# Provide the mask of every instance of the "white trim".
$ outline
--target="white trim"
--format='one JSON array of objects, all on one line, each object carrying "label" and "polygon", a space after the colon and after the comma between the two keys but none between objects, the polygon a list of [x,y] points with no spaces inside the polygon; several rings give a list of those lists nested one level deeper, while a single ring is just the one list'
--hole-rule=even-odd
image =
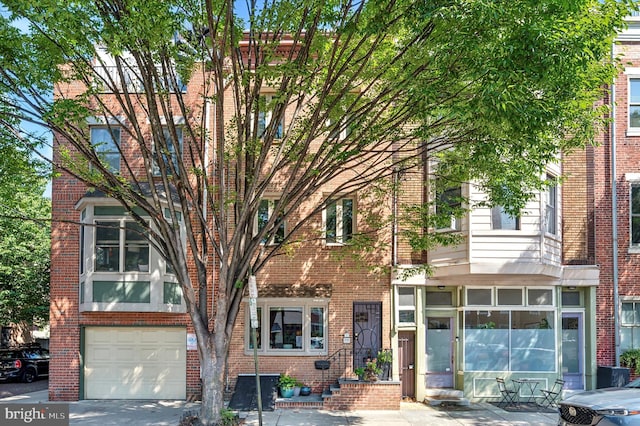
[{"label": "white trim", "polygon": [[[261,346],[257,351],[260,355],[267,356],[319,356],[328,354],[329,338],[329,299],[321,298],[258,298],[257,307],[261,309],[260,326],[261,324],[260,337]],[[264,327],[265,324],[270,324],[269,315],[270,308],[302,308],[302,349],[290,348],[292,349],[279,348],[273,349],[269,348],[271,331],[268,326]],[[321,349],[314,349],[310,347],[311,337],[311,308],[322,308],[324,311],[323,324],[323,340],[324,347]],[[248,302],[245,302],[244,351],[245,355],[249,355],[253,354],[253,349],[251,343],[250,313],[248,307]]]}]

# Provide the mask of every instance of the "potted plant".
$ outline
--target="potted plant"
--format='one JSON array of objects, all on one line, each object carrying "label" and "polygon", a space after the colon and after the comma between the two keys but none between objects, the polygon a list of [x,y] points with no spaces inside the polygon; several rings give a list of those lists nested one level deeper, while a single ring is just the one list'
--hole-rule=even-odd
[{"label": "potted plant", "polygon": [[297,380],[289,375],[285,374],[282,374],[279,379],[278,384],[282,398],[291,398],[294,393],[294,387],[296,386]]},{"label": "potted plant", "polygon": [[297,380],[295,382],[293,396],[300,396],[303,383]]},{"label": "potted plant", "polygon": [[365,367],[357,367],[354,371],[356,375],[357,375],[359,380],[364,380],[365,371]]},{"label": "potted plant", "polygon": [[356,368],[354,371],[358,376],[360,380],[369,381],[378,381],[378,376],[382,373],[382,369],[378,367],[376,359],[369,359],[365,364],[365,366]]},{"label": "potted plant", "polygon": [[380,367],[382,371],[380,375],[380,380],[389,380],[390,376],[390,372],[392,361],[392,354],[391,350],[380,350],[377,355],[377,363],[378,367]]}]

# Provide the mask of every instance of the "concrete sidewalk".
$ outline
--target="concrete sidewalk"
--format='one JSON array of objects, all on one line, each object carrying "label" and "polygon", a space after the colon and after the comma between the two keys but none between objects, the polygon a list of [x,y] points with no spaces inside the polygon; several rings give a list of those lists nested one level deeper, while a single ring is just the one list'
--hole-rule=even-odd
[{"label": "concrete sidewalk", "polygon": [[[434,408],[418,403],[403,403],[400,411],[359,410],[355,411],[330,411],[310,409],[278,409],[274,411],[263,411],[262,426],[398,426],[451,425],[531,425],[546,426],[557,425],[558,416],[556,413],[508,412],[487,403],[474,403],[467,407],[452,407]],[[181,401],[95,400],[83,400],[69,403],[70,425],[108,426],[113,425],[142,426],[177,426],[185,415],[198,412],[200,404]],[[0,399],[0,403],[49,404],[58,404],[48,401],[48,390]],[[240,412],[241,417],[245,419],[245,425],[259,426],[258,412]]]}]

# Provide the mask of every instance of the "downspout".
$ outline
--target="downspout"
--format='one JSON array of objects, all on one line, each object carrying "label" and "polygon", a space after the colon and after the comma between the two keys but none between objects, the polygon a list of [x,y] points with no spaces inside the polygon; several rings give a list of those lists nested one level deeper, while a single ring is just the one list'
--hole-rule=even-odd
[{"label": "downspout", "polygon": [[[611,113],[612,117],[611,122],[611,176],[612,210],[611,214],[612,218],[612,244],[613,248],[612,253],[613,258],[612,263],[614,322],[614,344],[615,364],[616,368],[620,366],[620,322],[619,313],[620,309],[619,302],[618,239],[618,235],[617,226],[618,222],[617,215],[617,193],[616,152],[616,115],[615,82],[615,76],[611,86]],[[615,44],[612,44],[611,51],[611,60],[615,61]]]}]

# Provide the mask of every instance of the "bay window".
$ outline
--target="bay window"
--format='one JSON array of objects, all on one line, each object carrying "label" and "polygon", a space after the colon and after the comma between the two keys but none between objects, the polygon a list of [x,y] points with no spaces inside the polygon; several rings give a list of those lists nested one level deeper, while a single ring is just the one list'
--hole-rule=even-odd
[{"label": "bay window", "polygon": [[[122,206],[106,205],[105,200],[98,204],[90,203],[94,199],[86,198],[80,201],[81,215],[80,248],[79,289],[80,311],[113,311],[183,313],[187,310],[182,297],[182,291],[172,270],[159,253],[150,245],[148,228],[133,220]],[[181,213],[176,212],[179,227],[184,235],[184,226]]]}]

